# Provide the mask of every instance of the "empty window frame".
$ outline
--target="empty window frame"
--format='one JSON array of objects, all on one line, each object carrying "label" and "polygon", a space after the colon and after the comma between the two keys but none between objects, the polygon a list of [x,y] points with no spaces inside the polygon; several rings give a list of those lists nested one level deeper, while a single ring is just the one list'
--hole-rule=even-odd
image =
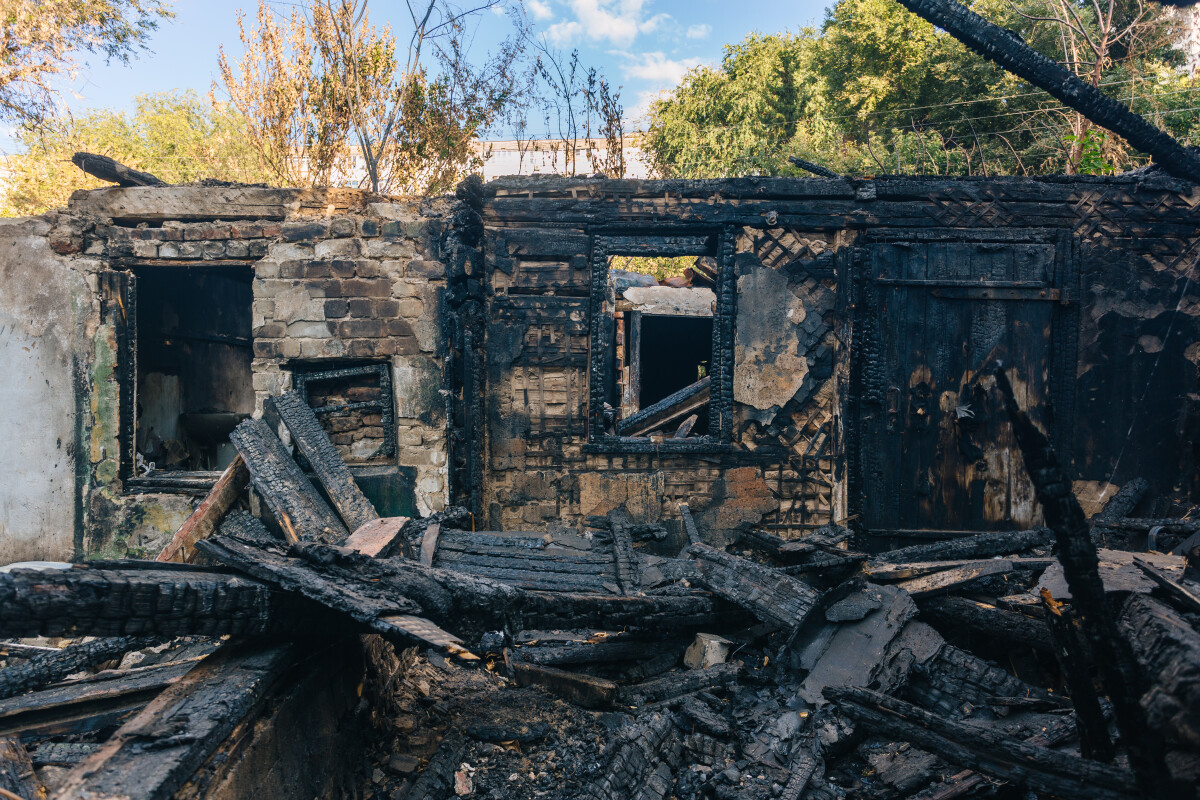
[{"label": "empty window frame", "polygon": [[157,478],[171,483],[190,476],[203,481],[227,466],[237,454],[228,437],[234,426],[254,413],[255,400],[252,382],[252,269],[249,265],[191,266],[133,266],[126,277],[125,300],[127,307],[123,377],[133,391],[128,407],[134,410],[123,434],[131,438],[130,464],[122,466],[136,484],[152,484]]},{"label": "empty window frame", "polygon": [[[718,450],[728,447],[731,431],[733,305],[735,300],[731,252],[733,236],[722,231],[677,235],[601,234],[593,236],[592,259],[589,419],[589,449],[644,452]],[[620,256],[699,258],[710,281],[698,276],[691,288],[661,286],[630,287],[625,276],[609,274],[625,262]]]}]

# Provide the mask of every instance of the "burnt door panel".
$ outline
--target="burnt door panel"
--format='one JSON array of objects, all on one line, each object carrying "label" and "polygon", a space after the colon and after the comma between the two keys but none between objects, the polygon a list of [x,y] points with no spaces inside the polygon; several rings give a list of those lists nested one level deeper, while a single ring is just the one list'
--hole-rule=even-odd
[{"label": "burnt door panel", "polygon": [[992,364],[1006,364],[1021,402],[1042,429],[1053,435],[1056,315],[1062,314],[1064,263],[1055,240],[988,240],[936,239],[926,237],[869,242],[862,252],[871,285],[864,294],[878,360],[869,366],[859,359],[863,389],[860,404],[860,453],[863,527],[884,535],[936,535],[962,531],[1018,529],[1037,523],[1040,518],[1031,487],[993,388]]}]

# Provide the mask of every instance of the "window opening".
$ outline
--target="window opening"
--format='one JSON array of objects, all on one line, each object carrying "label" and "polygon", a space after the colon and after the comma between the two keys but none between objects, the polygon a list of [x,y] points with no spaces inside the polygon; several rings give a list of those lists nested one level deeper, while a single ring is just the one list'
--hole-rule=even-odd
[{"label": "window opening", "polygon": [[359,463],[396,455],[396,433],[390,369],[386,362],[356,363],[341,362],[334,364],[327,363],[294,366],[293,386],[313,409],[326,432],[344,460]]},{"label": "window opening", "polygon": [[228,437],[235,426],[254,412],[255,400],[252,384],[252,270],[249,266],[171,267],[134,266],[133,290],[136,307],[134,356],[136,363],[136,412],[134,426],[136,473],[141,476],[163,472],[196,472],[224,470],[237,454]]}]

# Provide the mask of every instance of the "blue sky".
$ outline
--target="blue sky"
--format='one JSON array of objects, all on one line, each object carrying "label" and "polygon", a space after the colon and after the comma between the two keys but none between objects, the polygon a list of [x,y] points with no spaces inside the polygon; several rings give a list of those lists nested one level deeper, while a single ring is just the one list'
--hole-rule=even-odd
[{"label": "blue sky", "polygon": [[[527,12],[537,31],[553,47],[564,50],[579,48],[582,63],[599,67],[616,84],[622,86],[622,100],[633,122],[657,92],[675,85],[687,69],[698,64],[719,63],[723,44],[737,42],[753,31],[771,33],[821,23],[828,0],[765,3],[722,0],[525,0]],[[245,10],[248,22],[253,22],[258,0],[175,0],[175,19],[162,23],[149,42],[150,51],[128,65],[106,65],[98,58],[89,63],[61,92],[65,105],[75,114],[90,108],[130,109],[137,94],[178,89],[194,89],[206,94],[213,82],[218,80],[217,51],[222,44],[232,59],[242,53],[235,20],[239,9]],[[508,23],[502,15],[489,12],[478,16],[474,50],[482,53],[505,34]],[[405,6],[398,0],[369,0],[371,19],[391,22],[394,32],[404,31]],[[272,0],[271,5],[281,15],[289,14],[294,3]],[[545,125],[531,122],[530,133]],[[11,147],[0,136],[0,146]]]}]

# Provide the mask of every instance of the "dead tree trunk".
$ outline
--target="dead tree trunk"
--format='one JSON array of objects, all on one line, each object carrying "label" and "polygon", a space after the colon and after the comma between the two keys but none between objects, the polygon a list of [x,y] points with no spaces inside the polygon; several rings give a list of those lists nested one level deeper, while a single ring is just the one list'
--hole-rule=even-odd
[{"label": "dead tree trunk", "polygon": [[1011,33],[989,22],[954,0],[898,0],[909,10],[936,26],[943,29],[972,49],[1043,90],[1097,124],[1123,137],[1134,147],[1148,154],[1170,174],[1185,181],[1200,182],[1200,160],[1170,136],[1124,106],[1078,78],[1055,62],[1026,45]]}]

